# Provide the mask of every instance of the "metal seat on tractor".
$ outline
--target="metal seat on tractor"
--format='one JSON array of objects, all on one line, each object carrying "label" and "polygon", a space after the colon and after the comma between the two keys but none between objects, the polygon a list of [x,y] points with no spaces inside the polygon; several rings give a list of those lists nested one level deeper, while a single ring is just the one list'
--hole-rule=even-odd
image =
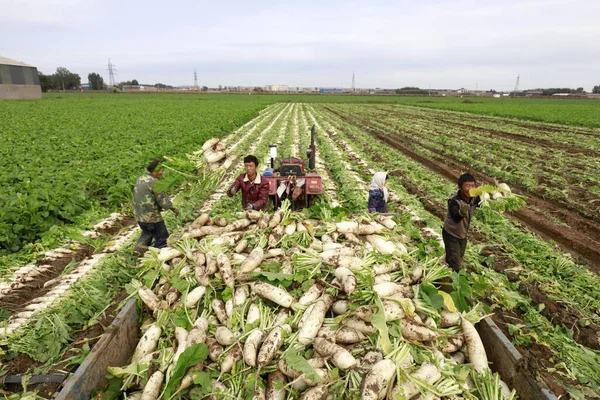
[{"label": "metal seat on tractor", "polygon": [[312,172],[307,172],[304,160],[296,157],[290,157],[280,160],[278,169],[274,169],[275,162],[277,158],[277,145],[270,145],[271,169],[272,173],[270,175],[265,173],[263,176],[269,183],[269,194],[275,209],[279,208],[283,200],[289,199],[293,210],[298,210],[311,207],[318,195],[322,194],[322,178],[318,173],[314,172],[315,168],[315,127],[311,127],[311,146],[307,149],[308,169]]}]

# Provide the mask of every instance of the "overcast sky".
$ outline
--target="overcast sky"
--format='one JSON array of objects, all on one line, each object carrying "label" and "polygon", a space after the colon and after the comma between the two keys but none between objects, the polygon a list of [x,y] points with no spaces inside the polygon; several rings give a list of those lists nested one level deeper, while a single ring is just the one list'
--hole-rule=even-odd
[{"label": "overcast sky", "polygon": [[512,90],[520,73],[520,88],[555,87],[583,87],[587,90],[600,83],[600,0],[529,1],[525,0],[387,1],[247,1],[59,0],[0,0],[0,55],[36,66],[41,72],[52,73],[60,65],[80,74],[84,82],[89,72],[99,72],[108,83],[107,65],[109,57],[117,67],[116,81],[136,79],[141,83],[193,84],[193,70],[197,70],[199,84],[208,86],[285,84],[296,86],[351,86],[353,70],[357,87],[397,88],[404,86]]}]

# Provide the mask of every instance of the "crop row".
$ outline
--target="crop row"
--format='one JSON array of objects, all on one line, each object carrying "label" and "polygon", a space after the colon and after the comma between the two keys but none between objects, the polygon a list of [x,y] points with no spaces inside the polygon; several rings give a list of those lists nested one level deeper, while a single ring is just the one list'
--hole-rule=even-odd
[{"label": "crop row", "polygon": [[[567,376],[566,381],[576,378],[579,382],[592,388],[599,382],[600,377],[592,365],[600,360],[600,354],[596,351],[583,347],[574,341],[567,328],[558,327],[541,315],[540,308],[519,292],[518,286],[512,283],[502,274],[496,272],[484,265],[485,258],[478,254],[479,246],[470,246],[468,252],[469,265],[476,272],[464,275],[472,284],[473,290],[478,297],[500,305],[505,311],[519,311],[524,323],[516,335],[531,333],[532,340],[550,348],[557,359],[566,362],[562,364]],[[552,282],[554,289],[551,293],[555,294],[560,291],[556,289],[556,282],[563,288],[567,288],[569,293],[581,292],[581,286],[575,281],[578,277],[567,277],[567,273],[555,264],[576,266],[543,242],[510,226],[510,222],[501,219],[491,220],[487,217],[485,222],[478,221],[474,224],[479,232],[485,235],[486,231],[496,231],[489,238],[490,243],[502,243],[501,248],[507,257],[523,260],[523,264],[518,264],[523,272],[522,280],[528,278],[534,280],[540,277],[539,273],[555,273],[542,281]],[[443,201],[438,201],[434,198],[444,199],[452,190],[452,185],[406,157],[401,153],[381,144],[374,143],[372,137],[358,129],[345,123],[332,114],[320,110],[315,112],[325,129],[333,128],[356,147],[362,149],[358,152],[371,164],[388,170],[392,168],[403,172],[402,178],[390,177],[390,184],[393,188],[397,185],[419,187],[426,196],[443,207]],[[441,222],[438,218],[427,213],[421,212],[424,221],[440,233]],[[546,252],[538,255],[534,261],[529,258],[538,250]],[[586,294],[579,297],[583,301],[595,301]],[[558,296],[562,299],[573,299],[568,294],[562,293]],[[531,270],[536,262],[543,268],[537,271]],[[593,314],[595,309],[593,307],[589,309],[589,318],[595,318]],[[423,210],[422,204],[417,208],[413,199],[410,207]],[[374,162],[374,155],[386,161]],[[548,267],[544,272],[542,261]],[[421,202],[428,199],[418,198]],[[354,168],[360,170],[360,165]],[[585,324],[586,318],[581,321]]]},{"label": "crop row", "polygon": [[568,208],[573,209],[585,217],[600,218],[600,207],[593,206],[600,197],[600,180],[595,172],[600,164],[600,160],[597,155],[573,154],[561,150],[544,148],[538,145],[507,140],[492,133],[487,134],[467,128],[446,127],[433,121],[428,123],[414,121],[409,117],[403,118],[392,113],[382,113],[371,107],[338,106],[334,108],[346,116],[355,124],[371,127],[383,133],[396,135],[404,139],[407,146],[413,148],[420,153],[432,155],[442,155],[459,161],[490,176],[520,187],[544,198],[553,200]]}]

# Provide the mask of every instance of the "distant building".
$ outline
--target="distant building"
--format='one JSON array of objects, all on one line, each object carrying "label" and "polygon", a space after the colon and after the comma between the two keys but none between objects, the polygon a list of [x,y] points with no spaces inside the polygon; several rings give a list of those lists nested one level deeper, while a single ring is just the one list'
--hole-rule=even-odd
[{"label": "distant building", "polygon": [[276,92],[289,92],[290,90],[289,86],[287,85],[269,85],[265,86],[265,91]]},{"label": "distant building", "polygon": [[5,99],[42,99],[42,93],[37,68],[24,63],[6,58],[0,56],[0,100]]},{"label": "distant building", "polygon": [[344,89],[340,88],[319,88],[319,93],[342,93]]}]

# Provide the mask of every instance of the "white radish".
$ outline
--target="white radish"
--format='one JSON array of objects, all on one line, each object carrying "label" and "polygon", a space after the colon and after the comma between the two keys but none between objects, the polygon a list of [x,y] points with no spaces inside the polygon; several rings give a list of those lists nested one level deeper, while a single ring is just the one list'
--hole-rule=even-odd
[{"label": "white radish", "polygon": [[225,253],[220,253],[217,257],[217,265],[223,281],[226,285],[233,289],[234,287],[234,281],[233,270],[231,266],[231,263],[228,257]]},{"label": "white radish", "polygon": [[356,290],[357,280],[356,278],[350,269],[343,267],[338,267],[335,271],[335,276],[339,283],[342,290],[347,294],[352,294]]},{"label": "white radish", "polygon": [[379,253],[384,254],[391,254],[396,253],[398,249],[392,242],[387,240],[380,236],[376,235],[366,235],[366,239]]},{"label": "white radish", "polygon": [[285,334],[287,329],[292,330],[287,326],[277,326],[271,330],[265,338],[262,344],[259,352],[257,358],[257,362],[259,369],[263,368],[271,362],[275,355],[275,354],[283,344]]},{"label": "white radish", "polygon": [[235,253],[241,253],[247,248],[248,244],[248,240],[244,239],[240,241],[239,241],[235,248]]},{"label": "white radish", "polygon": [[287,382],[285,375],[280,371],[278,370],[273,372],[268,375],[268,379],[266,395],[266,400],[285,400],[287,393],[284,387]]},{"label": "white radish", "polygon": [[210,220],[210,216],[206,213],[203,213],[192,222],[191,227],[193,229],[198,229],[205,225]]},{"label": "white radish", "polygon": [[207,339],[207,335],[209,324],[208,320],[203,317],[199,317],[194,323],[187,337],[186,345],[189,347],[192,345],[200,343],[205,343]]},{"label": "white radish", "polygon": [[385,398],[390,384],[396,372],[396,364],[391,360],[385,359],[376,363],[367,374],[364,378],[361,387],[361,400],[381,400]]},{"label": "white radish", "polygon": [[509,193],[511,192],[511,190],[509,186],[505,183],[500,183],[496,186],[499,188]]},{"label": "white radish", "polygon": [[164,374],[160,370],[156,370],[150,377],[144,388],[141,398],[141,400],[157,400],[159,396],[161,387],[164,379]]},{"label": "white radish", "polygon": [[272,216],[269,221],[269,225],[267,225],[271,228],[274,228],[280,224],[283,214],[283,211],[281,210],[277,210]]},{"label": "white radish", "polygon": [[164,247],[165,248],[161,248],[158,258],[159,261],[164,262],[171,260],[176,257],[182,256],[183,254],[180,250],[172,248]]},{"label": "white radish", "polygon": [[262,263],[264,256],[264,250],[260,247],[255,247],[246,259],[242,264],[239,269],[239,274],[245,274],[249,273],[253,271]]},{"label": "white radish", "polygon": [[357,318],[349,318],[343,322],[344,325],[351,328],[356,330],[366,335],[376,333],[377,329],[370,324],[368,324],[364,321]]},{"label": "white radish", "polygon": [[397,296],[400,297],[411,298],[415,296],[411,288],[394,282],[385,282],[383,283],[375,284],[372,289],[381,297]]},{"label": "white radish", "polygon": [[138,294],[140,298],[143,302],[150,310],[154,311],[158,310],[160,305],[160,301],[156,295],[148,288],[144,286],[138,289]]},{"label": "white radish", "polygon": [[187,330],[181,327],[176,327],[175,330],[175,335],[178,345],[177,350],[175,353],[173,360],[173,364],[177,364],[177,362],[180,356],[185,350],[187,347],[187,339],[189,334]]},{"label": "white radish", "polygon": [[435,339],[440,335],[428,327],[417,325],[406,320],[402,320],[400,324],[400,329],[403,337],[409,340],[422,342],[426,341],[430,341]]},{"label": "white radish", "polygon": [[296,223],[292,221],[292,222],[285,227],[284,234],[289,235],[291,235],[295,233],[296,231]]},{"label": "white radish", "polygon": [[243,305],[246,301],[248,297],[249,293],[249,290],[246,284],[235,289],[235,292],[233,298],[233,306],[235,307],[239,307]]},{"label": "white radish", "polygon": [[279,305],[283,307],[288,308],[294,303],[294,299],[286,290],[261,281],[257,281],[253,287],[253,292],[260,297],[265,299],[270,300]]},{"label": "white radish", "polygon": [[306,391],[300,398],[300,400],[325,400],[327,399],[329,394],[328,387],[329,386],[324,385],[320,385]]},{"label": "white radish", "polygon": [[[434,365],[425,361],[417,371],[411,374],[411,377],[424,381],[431,385],[435,384],[441,377],[441,374],[438,370],[435,365]],[[419,393],[419,388],[414,383],[408,380],[395,388],[392,392],[392,398],[400,398],[399,395],[403,395],[405,399],[410,399]]]},{"label": "white radish", "polygon": [[[204,152],[215,147],[220,141],[220,139],[218,138],[212,138],[205,141],[202,146],[202,152]],[[194,154],[201,154],[201,152],[198,152]]]},{"label": "white radish", "polygon": [[364,340],[366,336],[360,332],[354,329],[350,328],[345,325],[335,332],[334,340],[336,344],[353,344],[358,343]]},{"label": "white radish", "polygon": [[333,296],[324,293],[310,308],[306,310],[303,319],[303,325],[298,334],[298,341],[302,344],[307,345],[311,343],[316,336],[324,321],[327,312],[333,303]]},{"label": "white radish", "polygon": [[344,314],[349,311],[349,307],[350,303],[348,300],[337,300],[332,306],[332,310],[335,314],[340,315]]},{"label": "white radish", "polygon": [[441,312],[440,327],[445,328],[459,325],[461,322],[461,314],[458,312],[451,312],[444,310]]},{"label": "white radish", "polygon": [[146,331],[138,343],[132,357],[132,362],[136,362],[143,357],[155,351],[158,344],[158,341],[162,333],[162,329],[156,324],[152,324]]},{"label": "white radish", "polygon": [[254,329],[250,334],[246,340],[244,344],[243,351],[243,358],[247,366],[256,367],[257,355],[258,349],[263,338],[264,334],[260,329]]},{"label": "white radish", "polygon": [[480,337],[473,324],[463,317],[462,320],[462,330],[466,342],[469,361],[477,373],[482,373],[489,368],[486,352]]},{"label": "white radish", "polygon": [[324,289],[323,285],[317,282],[316,282],[304,293],[298,301],[299,304],[303,305],[307,305],[313,302],[318,299],[321,295]]},{"label": "white radish", "polygon": [[244,229],[251,225],[251,221],[247,219],[241,219],[235,221],[231,224],[227,225],[224,231],[226,232],[230,232],[239,231]]},{"label": "white radish", "polygon": [[234,334],[227,328],[223,326],[218,326],[215,333],[215,338],[219,344],[223,345],[224,346],[229,346],[235,342],[236,338]]},{"label": "white radish", "polygon": [[260,311],[258,306],[254,303],[253,303],[249,306],[246,318],[246,324],[252,324],[260,319]]},{"label": "white radish", "polygon": [[221,324],[226,325],[228,320],[225,305],[223,301],[217,299],[213,299],[211,306],[217,318]]},{"label": "white radish", "polygon": [[206,292],[206,287],[204,286],[198,286],[188,293],[185,302],[185,307],[187,308],[191,308],[195,307],[198,302],[199,302]]},{"label": "white radish", "polygon": [[223,352],[223,346],[219,344],[217,340],[212,338],[208,337],[206,341],[206,343],[208,347],[208,354],[210,359],[214,362],[216,362],[219,358]]},{"label": "white radish", "polygon": [[313,342],[313,347],[318,353],[324,357],[331,359],[332,363],[342,370],[348,369],[356,365],[357,361],[348,350],[334,343],[330,342],[325,339],[319,338],[315,338]]},{"label": "white radish", "polygon": [[243,356],[243,352],[241,346],[237,344],[231,348],[227,353],[224,358],[221,364],[221,369],[220,367],[221,374],[230,372],[237,361],[241,360]]}]

